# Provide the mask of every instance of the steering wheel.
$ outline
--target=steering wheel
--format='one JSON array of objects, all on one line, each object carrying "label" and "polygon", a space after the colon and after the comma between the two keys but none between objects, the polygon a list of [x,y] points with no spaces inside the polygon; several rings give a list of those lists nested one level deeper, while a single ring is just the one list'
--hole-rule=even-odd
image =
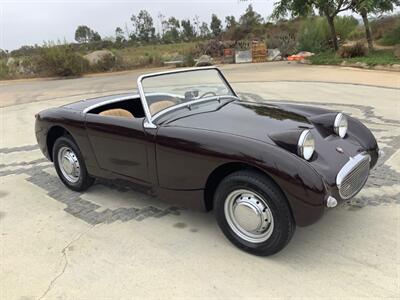
[{"label": "steering wheel", "polygon": [[212,96],[216,96],[218,95],[214,92],[211,91],[207,92],[206,92],[199,97],[199,99],[203,98],[208,95]]}]

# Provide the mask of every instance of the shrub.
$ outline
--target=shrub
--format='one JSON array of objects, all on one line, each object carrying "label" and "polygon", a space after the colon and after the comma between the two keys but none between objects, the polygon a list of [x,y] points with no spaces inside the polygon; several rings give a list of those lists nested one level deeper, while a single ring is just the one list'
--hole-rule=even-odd
[{"label": "shrub", "polygon": [[384,34],[382,39],[381,42],[384,45],[388,46],[392,46],[398,44],[400,44],[400,20],[397,21],[397,26],[391,30],[390,30]]},{"label": "shrub", "polygon": [[163,61],[162,57],[158,54],[155,54],[149,57],[149,64],[154,67],[162,66],[163,65]]},{"label": "shrub", "polygon": [[31,76],[38,72],[38,67],[36,63],[34,58],[29,56],[24,56],[26,57],[20,57],[18,61],[19,68],[18,73],[20,73],[20,75],[27,76]]},{"label": "shrub", "polygon": [[[314,18],[310,18],[306,20],[300,30],[298,41],[299,50],[309,51],[314,52],[320,52],[328,49],[330,44],[331,36],[328,24],[326,19],[322,17],[316,17]],[[353,32],[357,29],[358,25],[358,21],[352,16],[337,16],[335,19],[335,27],[337,34],[340,38],[341,42],[342,41],[349,38]],[[359,31],[358,34],[363,35]]]},{"label": "shrub", "polygon": [[305,51],[316,52],[320,52],[327,49],[327,42],[328,38],[325,24],[325,20],[321,18],[311,18],[306,20],[300,30],[298,41],[298,46],[299,50]]},{"label": "shrub", "polygon": [[115,43],[109,40],[101,40],[99,41],[92,41],[87,43],[75,44],[71,44],[71,46],[73,46],[75,51],[80,52],[91,52],[99,50],[107,49],[111,49],[114,48],[117,43]]},{"label": "shrub", "polygon": [[0,59],[6,59],[8,57],[7,52],[0,48]]},{"label": "shrub", "polygon": [[191,67],[195,65],[195,62],[193,54],[190,52],[189,52],[184,55],[183,64],[184,67]]},{"label": "shrub", "polygon": [[10,56],[15,58],[23,56],[22,57],[37,55],[40,51],[41,47],[37,45],[33,46],[22,46],[18,49],[14,50],[10,52]]},{"label": "shrub", "polygon": [[241,40],[237,41],[234,47],[236,50],[243,51],[249,50],[251,49],[251,45],[250,41],[246,40]]},{"label": "shrub", "polygon": [[394,15],[388,16],[374,20],[371,23],[371,29],[373,37],[376,40],[380,39],[387,33],[391,31],[396,28],[397,25],[398,27],[398,23],[400,20],[400,14],[396,14],[398,15]]},{"label": "shrub", "polygon": [[285,57],[294,53],[296,49],[297,42],[295,36],[286,31],[283,31],[271,37],[267,42],[268,48],[273,48],[271,49],[278,48],[280,51],[282,56]]},{"label": "shrub", "polygon": [[360,40],[365,39],[365,30],[363,26],[357,26],[348,36],[347,38],[350,40]]},{"label": "shrub", "polygon": [[212,57],[219,57],[223,55],[223,50],[224,48],[223,43],[217,40],[210,40],[203,43],[198,43],[193,51],[197,56],[206,55],[208,55]]},{"label": "shrub", "polygon": [[337,65],[343,63],[344,60],[351,65],[359,63],[360,64],[364,64],[369,66],[384,65],[389,65],[400,64],[400,58],[396,58],[392,50],[376,50],[368,53],[368,56],[361,57],[357,57],[342,59],[337,53],[330,51],[319,53],[309,58],[312,64],[328,64]]},{"label": "shrub", "polygon": [[118,71],[127,69],[131,67],[129,63],[127,63],[123,57],[123,56],[118,53],[115,55],[115,59],[114,70]]},{"label": "shrub", "polygon": [[345,58],[361,57],[366,56],[368,55],[368,51],[364,44],[360,42],[358,42],[353,45],[347,46],[343,46],[340,48],[338,53],[340,57]]},{"label": "shrub", "polygon": [[222,39],[225,40],[232,40],[236,41],[241,40],[246,38],[246,33],[244,29],[240,26],[234,26],[222,33]]},{"label": "shrub", "polygon": [[9,69],[5,60],[0,60],[0,79],[8,79],[10,76]]},{"label": "shrub", "polygon": [[393,53],[396,58],[400,59],[400,44],[398,45],[396,45],[394,49]]},{"label": "shrub", "polygon": [[116,63],[116,57],[110,54],[105,54],[92,68],[93,70],[99,72],[103,72],[112,70],[115,67]]},{"label": "shrub", "polygon": [[[351,33],[357,28],[359,24],[357,20],[357,19],[352,16],[337,16],[335,19],[335,28],[338,35],[340,36],[341,40],[343,40],[348,39]],[[326,28],[326,30],[328,34],[328,29],[326,21],[324,25]]]},{"label": "shrub", "polygon": [[83,74],[89,70],[89,64],[87,60],[83,58],[80,54],[76,53],[74,49],[69,45],[63,44],[57,45],[49,44],[45,44],[41,49],[38,56],[36,57],[37,61],[36,61],[38,68],[39,72],[44,75],[57,76],[77,76]]}]

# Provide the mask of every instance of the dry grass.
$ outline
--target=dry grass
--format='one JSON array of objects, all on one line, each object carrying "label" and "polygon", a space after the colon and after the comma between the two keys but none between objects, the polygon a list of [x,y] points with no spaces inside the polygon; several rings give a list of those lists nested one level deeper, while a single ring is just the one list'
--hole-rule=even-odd
[{"label": "dry grass", "polygon": [[173,60],[177,57],[186,55],[188,53],[192,53],[197,43],[193,42],[191,43],[161,44],[162,45],[151,45],[136,47],[130,47],[128,48],[115,50],[115,54],[122,59],[123,63],[131,67],[140,66],[151,65],[156,66],[161,64],[165,61]]}]

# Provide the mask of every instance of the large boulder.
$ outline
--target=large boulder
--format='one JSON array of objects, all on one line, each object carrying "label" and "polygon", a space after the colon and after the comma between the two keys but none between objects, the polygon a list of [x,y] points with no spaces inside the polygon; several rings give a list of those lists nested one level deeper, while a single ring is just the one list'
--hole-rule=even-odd
[{"label": "large boulder", "polygon": [[213,63],[213,61],[211,57],[207,55],[202,55],[198,60],[196,64],[197,67],[206,66],[211,66]]},{"label": "large boulder", "polygon": [[400,71],[400,64],[395,64],[391,65],[392,70],[399,71]]},{"label": "large boulder", "polygon": [[32,69],[32,62],[23,58],[17,58],[9,57],[6,63],[6,65],[10,73],[18,74],[27,75],[34,73]]},{"label": "large boulder", "polygon": [[109,50],[100,50],[89,53],[83,57],[88,61],[90,65],[95,65],[111,57],[113,58],[116,56]]},{"label": "large boulder", "polygon": [[16,65],[16,61],[13,57],[9,57],[6,63],[7,67],[12,68],[10,67],[14,67]]},{"label": "large boulder", "polygon": [[268,49],[267,58],[268,61],[277,61],[282,59],[281,51],[280,50],[276,48],[277,49]]}]

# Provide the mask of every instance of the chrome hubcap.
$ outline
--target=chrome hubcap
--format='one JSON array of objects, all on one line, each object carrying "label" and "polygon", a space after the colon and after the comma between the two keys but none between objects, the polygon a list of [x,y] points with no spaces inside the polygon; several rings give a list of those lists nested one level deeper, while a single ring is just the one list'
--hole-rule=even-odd
[{"label": "chrome hubcap", "polygon": [[259,243],[266,241],[272,234],[274,225],[272,214],[267,204],[261,196],[251,191],[243,189],[232,191],[226,198],[224,209],[226,219],[231,229],[240,237],[248,242]]},{"label": "chrome hubcap", "polygon": [[65,147],[61,147],[58,153],[58,161],[61,172],[65,179],[72,183],[76,183],[79,180],[80,176],[80,167],[79,162],[75,153],[69,147],[63,146]]}]

